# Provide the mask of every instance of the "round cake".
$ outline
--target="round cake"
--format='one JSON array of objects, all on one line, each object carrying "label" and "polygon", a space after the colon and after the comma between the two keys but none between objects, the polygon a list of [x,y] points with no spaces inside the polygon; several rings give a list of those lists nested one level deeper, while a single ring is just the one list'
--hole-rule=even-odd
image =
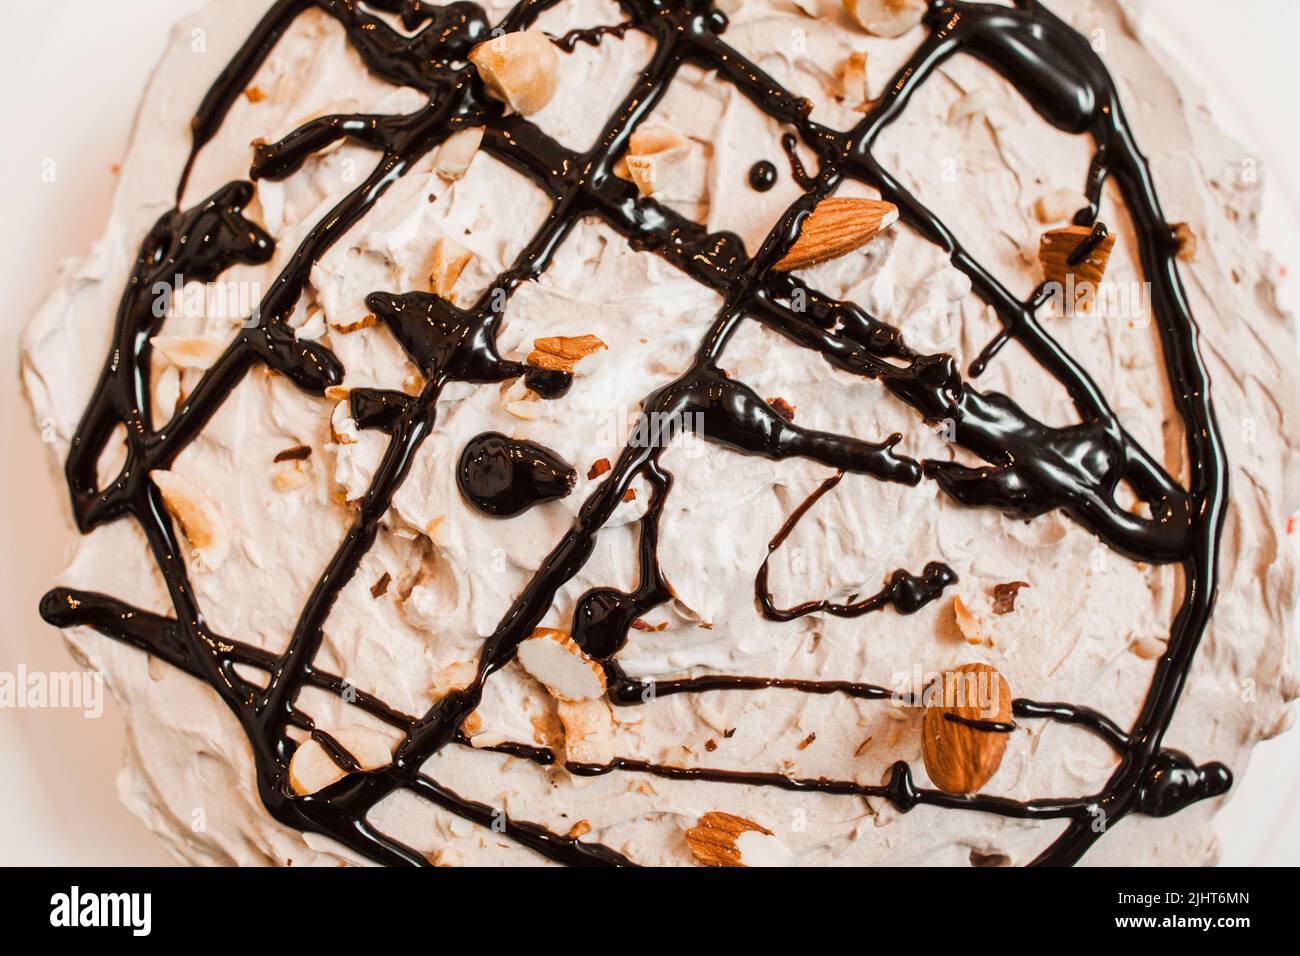
[{"label": "round cake", "polygon": [[1294,563],[1281,529],[1300,497],[1284,409],[1295,406],[1292,327],[1274,300],[1272,259],[1256,245],[1259,174],[1120,1],[984,4],[919,0],[581,0],[432,4],[410,0],[219,0],[179,25],[143,101],[105,238],[67,272],[24,336],[23,383],[64,468],[80,545],[41,612],[111,687],[130,731],[121,796],[180,860],[209,864],[984,865],[1214,862],[1214,818],[1257,743],[1285,729],[1295,696]]}]

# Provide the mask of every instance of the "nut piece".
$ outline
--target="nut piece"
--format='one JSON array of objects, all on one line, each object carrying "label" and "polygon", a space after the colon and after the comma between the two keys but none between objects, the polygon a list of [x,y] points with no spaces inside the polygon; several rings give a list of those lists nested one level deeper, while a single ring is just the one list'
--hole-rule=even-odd
[{"label": "nut piece", "polygon": [[548,37],[543,32],[527,31],[504,34],[480,44],[471,51],[468,58],[475,65],[490,95],[506,104],[522,115],[528,116],[542,109],[554,97],[558,84],[560,55]]},{"label": "nut piece", "polygon": [[718,811],[704,813],[695,827],[687,830],[685,835],[688,846],[698,862],[705,867],[777,867],[792,866],[793,855],[767,828],[741,817]]},{"label": "nut piece", "polygon": [[1040,196],[1035,205],[1035,214],[1041,223],[1046,224],[1069,220],[1081,209],[1088,206],[1088,198],[1076,189],[1061,188]]},{"label": "nut piece", "polygon": [[160,492],[167,510],[175,519],[194,550],[193,557],[201,569],[216,571],[229,555],[230,538],[219,508],[203,490],[187,479],[171,471],[155,470],[150,473],[151,479]]},{"label": "nut piece", "polygon": [[867,244],[883,229],[893,224],[898,218],[898,209],[891,203],[866,199],[832,197],[824,200],[804,219],[799,237],[784,257],[772,267],[779,271],[793,271],[809,267],[843,255]]},{"label": "nut piece", "polygon": [[868,32],[880,37],[893,38],[903,35],[922,21],[927,8],[926,0],[843,0],[844,7],[851,19]]},{"label": "nut piece", "polygon": [[837,72],[842,97],[851,108],[857,108],[868,101],[867,86],[867,56],[865,52],[856,51],[851,53],[840,66]]},{"label": "nut piece", "polygon": [[564,730],[564,744],[566,763],[597,765],[608,765],[613,759],[612,737],[613,733],[613,721],[609,705],[602,699],[576,701],[557,700],[556,705],[559,718]]},{"label": "nut piece", "polygon": [[1114,234],[1107,234],[1078,262],[1071,262],[1081,244],[1089,241],[1093,230],[1089,226],[1072,226],[1048,231],[1042,236],[1038,255],[1044,271],[1045,281],[1074,291],[1074,306],[1081,311],[1088,311],[1094,299],[1116,241]]},{"label": "nut piece", "polygon": [[353,320],[341,323],[329,323],[330,328],[335,332],[341,335],[349,335],[378,325],[378,317],[371,313],[365,313]]},{"label": "nut piece", "polygon": [[460,130],[447,139],[439,149],[434,171],[442,178],[449,181],[459,180],[465,175],[479,149],[485,131],[485,127],[473,127]]},{"label": "nut piece", "polygon": [[604,670],[599,663],[585,654],[566,632],[550,628],[538,628],[518,648],[518,658],[524,669],[543,684],[557,699],[569,701],[589,700],[603,696],[606,686]]},{"label": "nut piece", "polygon": [[150,339],[151,345],[171,362],[179,368],[205,370],[211,367],[221,355],[224,349],[222,345],[209,338],[158,335]]},{"label": "nut piece", "polygon": [[967,94],[953,104],[950,109],[948,119],[950,123],[956,124],[970,117],[987,115],[997,104],[997,98],[991,89],[981,88]]},{"label": "nut piece", "polygon": [[1189,261],[1195,258],[1198,248],[1198,238],[1188,223],[1181,222],[1172,225],[1173,234],[1178,246],[1177,256],[1180,260]]},{"label": "nut piece", "polygon": [[[314,738],[309,738],[296,749],[290,762],[289,781],[291,789],[298,795],[306,795],[318,792],[348,775],[350,771],[336,763],[328,750]],[[383,736],[364,727],[352,726],[329,731],[330,736],[346,751],[363,771],[375,770],[388,765],[392,760],[391,746]]]},{"label": "nut piece", "polygon": [[675,130],[659,126],[646,126],[637,129],[630,137],[628,150],[624,158],[627,173],[642,195],[651,196],[656,188],[666,183],[672,171],[678,169],[684,162],[690,153],[690,141]]},{"label": "nut piece", "polygon": [[955,596],[953,602],[954,617],[960,631],[968,643],[974,645],[990,643],[982,617],[969,608],[960,596]]},{"label": "nut piece", "polygon": [[444,236],[435,243],[429,281],[431,290],[441,298],[454,303],[453,289],[461,274],[472,258],[472,252],[453,239]]},{"label": "nut piece", "polygon": [[578,361],[595,352],[607,348],[606,344],[596,336],[591,334],[574,337],[560,336],[539,338],[534,341],[534,350],[525,361],[528,365],[547,370],[573,372]]},{"label": "nut piece", "polygon": [[1011,693],[1007,682],[991,665],[973,662],[944,673],[939,687],[928,689],[927,696],[939,694],[938,700],[928,704],[923,719],[922,753],[926,770],[934,784],[946,794],[974,794],[989,781],[997,771],[1006,750],[1008,735],[1005,730],[1011,719]]}]

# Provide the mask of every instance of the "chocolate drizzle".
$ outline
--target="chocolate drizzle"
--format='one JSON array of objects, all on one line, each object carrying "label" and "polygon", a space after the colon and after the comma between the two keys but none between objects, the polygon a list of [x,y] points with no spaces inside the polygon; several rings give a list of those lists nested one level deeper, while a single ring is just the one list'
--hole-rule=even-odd
[{"label": "chocolate drizzle", "polygon": [[[627,23],[567,34],[557,42],[564,50],[633,28],[648,35],[656,52],[589,151],[576,154],[487,98],[465,55],[493,29],[473,2],[437,7],[413,0],[277,0],[211,88],[193,120],[193,150],[177,185],[178,206],[196,157],[297,15],[313,7],[336,19],[368,69],[383,80],[426,92],[428,104],[408,115],[334,115],[313,119],[281,140],[257,147],[250,178],[285,179],[316,153],[343,139],[378,154],[375,168],[295,249],[251,319],[168,423],[152,422],[148,389],[149,337],[159,328],[148,290],[177,274],[210,282],[235,263],[265,263],[273,252],[270,238],[244,215],[252,184],[232,182],[189,211],[169,210],[146,236],[117,315],[113,348],[72,444],[66,467],[75,518],[83,533],[128,515],[139,523],[166,582],[175,617],[146,613],[103,595],[57,589],[44,597],[41,614],[58,626],[87,626],[149,652],[209,684],[238,718],[251,744],[260,799],[277,821],[325,835],[381,863],[426,864],[423,855],[373,828],[367,813],[394,790],[407,790],[553,859],[574,864],[627,864],[610,848],[564,836],[461,797],[420,770],[442,746],[464,743],[457,728],[480,702],[485,680],[506,663],[592,553],[596,537],[637,477],[650,484],[653,499],[640,523],[640,581],[632,593],[597,588],[579,599],[572,628],[576,641],[607,666],[612,704],[649,706],[658,696],[716,690],[839,694],[884,701],[891,691],[877,685],[715,675],[645,684],[626,679],[614,658],[637,618],[673,595],[656,559],[659,521],[673,484],[660,455],[688,420],[703,421],[702,439],[768,458],[806,457],[843,472],[909,485],[932,478],[953,501],[1026,519],[1058,509],[1130,559],[1181,566],[1184,597],[1146,699],[1129,731],[1089,708],[1017,699],[1015,718],[1073,723],[1099,736],[1119,753],[1119,765],[1100,792],[1080,797],[1023,801],[920,789],[901,761],[881,786],[764,773],[662,766],[629,758],[568,768],[579,774],[627,773],[886,798],[904,812],[919,804],[1068,823],[1036,863],[1072,864],[1117,820],[1131,812],[1164,815],[1228,789],[1232,775],[1218,763],[1200,767],[1161,744],[1212,607],[1228,477],[1195,328],[1175,264],[1175,245],[1111,80],[1089,42],[1033,0],[1014,6],[932,2],[926,21],[931,33],[857,125],[841,133],[809,120],[809,106],[724,42],[727,19],[704,0],[621,0]],[[342,693],[346,684],[313,664],[330,610],[374,541],[396,491],[436,422],[439,395],[449,382],[494,383],[522,376],[545,398],[560,398],[571,380],[502,359],[495,344],[503,307],[515,289],[542,274],[578,219],[592,216],[717,292],[725,301],[688,371],[647,398],[642,410],[678,424],[647,444],[629,445],[483,645],[476,680],[414,717],[360,692],[354,704],[404,735],[389,768],[353,774],[309,798],[293,796],[285,784],[294,728],[319,733],[297,702],[304,686]],[[426,378],[420,395],[356,389],[349,402],[359,425],[388,435],[386,451],[350,529],[308,599],[283,653],[272,654],[211,630],[190,588],[183,549],[148,472],[171,465],[255,364],[265,365],[314,395],[342,381],[343,366],[327,348],[297,340],[285,323],[319,258],[370,210],[387,188],[457,130],[486,126],[482,148],[538,184],[553,199],[552,213],[517,258],[479,300],[463,309],[423,292],[375,292],[366,300]],[[1013,82],[1043,118],[1065,132],[1090,135],[1096,148],[1077,225],[1095,226],[1103,184],[1113,177],[1131,214],[1152,299],[1170,384],[1187,437],[1190,483],[1183,489],[1125,430],[1084,368],[1053,340],[1036,317],[1040,299],[1016,300],[873,155],[872,146],[940,65],[958,52],[973,55]],[[980,392],[962,378],[952,357],[912,352],[896,329],[771,267],[794,242],[804,216],[848,179],[866,183],[898,206],[904,222],[944,249],[1004,324],[1000,343],[1014,339],[1069,392],[1081,423],[1057,429],[1036,421],[1006,395]],[[611,172],[631,133],[653,110],[686,62],[713,71],[790,132],[781,141],[802,192],[751,258],[735,235],[711,232],[645,197]],[[899,435],[871,442],[796,427],[718,365],[735,328],[754,319],[843,371],[873,379],[927,422],[952,421],[955,442],[987,463],[974,468],[937,460],[917,462],[893,452]],[[880,594],[857,604],[818,602],[779,612],[765,593],[766,563],[756,584],[758,603],[769,616],[820,612],[855,614],[889,604],[908,614],[953,581],[951,570],[933,562],[919,578],[900,571]],[[127,462],[114,482],[97,488],[96,463],[118,424],[127,425]],[[556,0],[522,0],[496,29],[525,30]],[[1137,517],[1114,501],[1123,481],[1150,507],[1152,518]],[[553,764],[550,752],[507,742],[496,750]],[[817,156],[817,174],[808,174],[794,151],[799,141]],[[241,677],[236,664],[266,674],[264,686]],[[773,542],[777,547],[824,486]],[[973,374],[997,353],[991,346]]]},{"label": "chocolate drizzle", "polygon": [[574,468],[548,449],[534,442],[512,439],[495,432],[480,434],[470,441],[462,454],[457,471],[458,485],[467,502],[484,514],[499,517],[516,516],[538,504],[567,496],[572,490],[578,477]]}]

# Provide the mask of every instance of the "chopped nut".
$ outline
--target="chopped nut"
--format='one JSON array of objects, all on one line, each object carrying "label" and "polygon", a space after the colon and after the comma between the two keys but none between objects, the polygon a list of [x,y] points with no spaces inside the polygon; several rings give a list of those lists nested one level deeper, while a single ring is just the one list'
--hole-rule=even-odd
[{"label": "chopped nut", "polygon": [[298,461],[310,458],[312,451],[311,447],[306,445],[298,445],[280,452],[276,454],[273,460],[274,463],[280,463],[288,461]]},{"label": "chopped nut", "polygon": [[253,86],[245,89],[244,94],[250,103],[257,103],[261,102],[266,98],[264,92],[257,86]]},{"label": "chopped nut", "polygon": [[1020,589],[1031,586],[1026,582],[1018,581],[995,585],[993,591],[994,600],[992,609],[994,614],[1003,615],[1014,611],[1016,599]]},{"label": "chopped nut", "polygon": [[872,35],[888,38],[899,37],[921,23],[927,8],[926,0],[843,0],[843,5],[850,18]]},{"label": "chopped nut", "polygon": [[891,203],[865,199],[831,197],[822,201],[803,221],[799,237],[784,257],[772,267],[779,271],[793,271],[813,266],[849,253],[867,244],[883,229],[893,224],[898,218],[898,209]]},{"label": "chopped nut", "polygon": [[955,596],[953,602],[954,617],[960,631],[969,644],[981,644],[989,642],[981,617],[970,610],[960,596]]},{"label": "chopped nut", "polygon": [[1165,652],[1167,648],[1166,642],[1158,638],[1152,637],[1144,637],[1138,639],[1131,644],[1129,649],[1136,655],[1144,659],[1153,660],[1160,658]]},{"label": "chopped nut", "polygon": [[472,252],[450,237],[443,237],[436,242],[433,249],[433,257],[429,280],[431,290],[441,298],[454,303],[453,290],[460,276],[472,258]]},{"label": "chopped nut", "polygon": [[805,750],[815,742],[817,736],[815,732],[812,732],[800,742],[797,746],[800,751]]},{"label": "chopped nut", "polygon": [[176,366],[180,368],[205,370],[211,367],[221,355],[225,348],[219,343],[209,338],[158,335],[150,340],[152,346]]},{"label": "chopped nut", "polygon": [[609,705],[602,699],[574,701],[557,700],[556,705],[559,718],[564,730],[564,743],[566,763],[605,765],[613,759],[612,741],[613,723]]},{"label": "chopped nut", "polygon": [[517,654],[520,664],[558,699],[571,701],[597,698],[604,694],[606,687],[604,670],[600,663],[586,655],[566,632],[550,628],[537,628],[531,636],[520,644]]},{"label": "chopped nut", "polygon": [[377,599],[386,593],[390,585],[392,579],[390,573],[385,572],[375,584],[371,586],[370,591],[372,597]]},{"label": "chopped nut", "polygon": [[1064,289],[1074,288],[1075,300],[1074,305],[1081,311],[1089,311],[1117,238],[1111,234],[1104,235],[1078,262],[1071,262],[1082,244],[1090,241],[1093,230],[1085,226],[1070,226],[1045,233],[1040,243],[1039,258],[1043,268],[1046,282],[1055,284]]},{"label": "chopped nut", "polygon": [[690,154],[690,141],[679,133],[666,127],[646,126],[637,129],[630,137],[628,150],[623,158],[629,178],[635,183],[642,195],[649,196],[665,183],[674,171],[680,168]]},{"label": "chopped nut", "polygon": [[539,338],[534,341],[534,350],[526,360],[528,365],[547,370],[573,372],[578,361],[595,352],[607,348],[604,342],[596,336],[591,334],[574,337],[560,336]]},{"label": "chopped nut", "polygon": [[[350,771],[336,763],[329,751],[313,737],[300,744],[290,761],[289,780],[292,790],[300,796],[315,793],[346,777]],[[376,770],[392,763],[392,751],[389,742],[382,735],[363,727],[354,726],[332,730],[328,733],[352,758],[362,771]]]},{"label": "chopped nut", "polygon": [[607,473],[611,470],[611,464],[607,458],[602,458],[594,462],[587,474],[588,480],[593,480]]},{"label": "chopped nut", "polygon": [[868,102],[867,73],[868,58],[865,52],[856,51],[851,53],[840,66],[837,73],[842,98],[854,109]]},{"label": "chopped nut", "polygon": [[155,470],[150,473],[150,478],[159,490],[166,508],[179,524],[182,532],[194,549],[194,559],[204,570],[216,571],[229,555],[230,539],[219,508],[203,490],[187,479],[171,471]]},{"label": "chopped nut", "polygon": [[534,31],[505,33],[478,45],[469,53],[469,60],[474,64],[490,95],[526,116],[541,110],[553,97],[558,86],[560,55],[545,33]]},{"label": "chopped nut", "polygon": [[1180,260],[1189,261],[1195,259],[1198,249],[1198,238],[1188,223],[1180,222],[1172,226],[1173,234],[1178,246],[1177,256]]},{"label": "chopped nut", "polygon": [[579,839],[592,831],[593,828],[589,821],[584,819],[577,822],[570,828],[567,835],[572,839]]},{"label": "chopped nut", "polygon": [[635,488],[628,488],[622,497],[622,501],[627,502],[635,501],[637,496]]},{"label": "chopped nut", "polygon": [[367,313],[354,320],[342,323],[329,323],[331,329],[338,334],[345,335],[351,334],[377,325],[379,320],[374,314]]},{"label": "chopped nut", "polygon": [[445,141],[439,150],[434,171],[442,178],[449,181],[459,180],[465,175],[480,147],[485,127],[473,127],[457,131]]},{"label": "chopped nut", "polygon": [[796,408],[780,397],[768,398],[768,403],[779,416],[788,422],[793,422],[795,417]]},{"label": "chopped nut", "polygon": [[794,860],[792,854],[768,829],[747,819],[724,812],[714,811],[704,814],[693,828],[686,830],[685,838],[692,854],[701,865],[709,867],[739,867],[790,866]]}]

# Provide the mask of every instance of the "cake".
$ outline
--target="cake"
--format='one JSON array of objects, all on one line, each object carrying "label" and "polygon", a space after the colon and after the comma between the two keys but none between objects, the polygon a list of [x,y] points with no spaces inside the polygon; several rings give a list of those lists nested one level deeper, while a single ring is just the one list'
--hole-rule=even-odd
[{"label": "cake", "polygon": [[1273,299],[1273,261],[1256,245],[1259,176],[1122,2],[981,4],[888,0],[652,0],[428,4],[407,0],[221,0],[180,24],[145,96],[105,237],[67,271],[24,337],[23,383],[65,469],[79,548],[41,612],[110,686],[130,731],[121,796],[179,859],[200,864],[1018,865],[1213,862],[1213,822],[1256,743],[1285,729],[1295,696],[1294,563],[1281,529],[1298,499],[1291,434],[1293,330]]}]

